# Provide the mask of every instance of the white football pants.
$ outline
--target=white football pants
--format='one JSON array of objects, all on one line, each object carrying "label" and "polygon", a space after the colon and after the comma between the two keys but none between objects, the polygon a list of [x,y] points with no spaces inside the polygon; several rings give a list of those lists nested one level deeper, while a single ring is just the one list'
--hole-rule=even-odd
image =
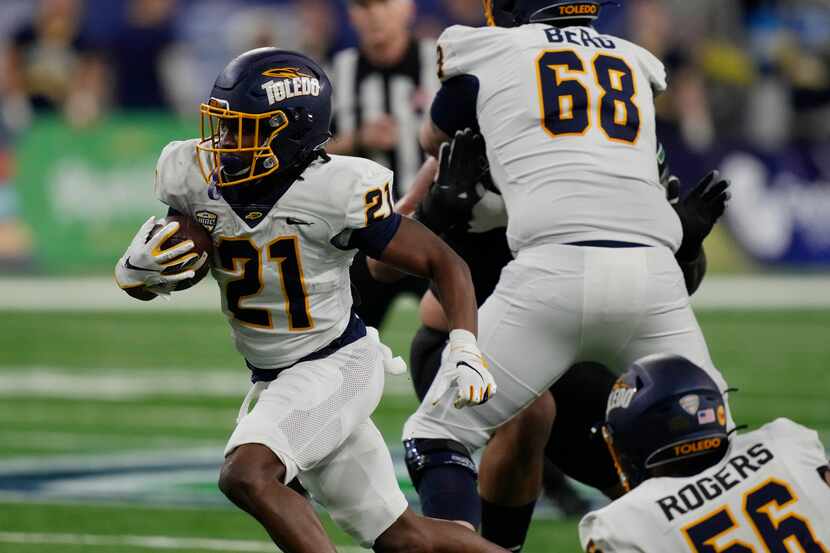
[{"label": "white football pants", "polygon": [[[712,362],[700,328],[691,309],[682,273],[671,251],[662,247],[608,248],[544,244],[522,250],[514,261],[505,267],[495,291],[479,309],[479,344],[498,386],[497,394],[484,405],[459,409],[452,407],[452,393],[448,393],[435,406],[422,404],[404,425],[403,438],[435,438],[456,440],[474,451],[487,444],[494,431],[542,394],[575,363],[583,361],[600,362],[619,374],[634,360],[653,353],[681,354],[706,370],[722,390],[726,391],[726,382]],[[728,428],[735,426],[729,416]]]}]

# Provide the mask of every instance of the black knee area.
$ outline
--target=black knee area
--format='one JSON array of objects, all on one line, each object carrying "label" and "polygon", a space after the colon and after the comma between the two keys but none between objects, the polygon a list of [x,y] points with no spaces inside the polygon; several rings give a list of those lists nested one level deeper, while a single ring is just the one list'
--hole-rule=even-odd
[{"label": "black knee area", "polygon": [[481,519],[481,507],[477,487],[477,472],[475,464],[464,446],[452,440],[422,439],[404,440],[406,465],[414,485],[419,494],[423,515],[446,520],[463,520],[477,528]]},{"label": "black knee area", "polygon": [[446,331],[437,330],[426,326],[421,326],[413,338],[411,345],[409,367],[414,389],[418,399],[422,401],[433,381],[441,365],[441,355],[449,335]]},{"label": "black knee area", "polygon": [[585,484],[601,490],[612,488],[618,483],[618,476],[607,448],[600,435],[591,431],[604,421],[607,400],[617,376],[606,367],[597,363],[584,362],[574,365],[550,388],[556,402],[556,417],[545,451],[546,457],[568,476]]}]

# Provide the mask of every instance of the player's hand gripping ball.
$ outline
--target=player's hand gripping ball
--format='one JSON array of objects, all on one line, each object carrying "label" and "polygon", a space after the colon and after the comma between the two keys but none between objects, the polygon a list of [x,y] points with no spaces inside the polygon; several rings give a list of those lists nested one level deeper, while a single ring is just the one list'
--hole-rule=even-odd
[{"label": "player's hand gripping ball", "polygon": [[136,234],[126,252],[116,265],[115,276],[117,284],[133,297],[144,300],[152,299],[157,295],[165,295],[173,291],[186,289],[194,285],[206,275],[210,267],[209,258],[213,248],[210,236],[204,228],[195,221],[185,216],[178,215],[169,217],[158,222],[152,216],[145,222]]},{"label": "player's hand gripping ball", "polygon": [[[174,285],[173,290],[178,291],[187,289],[195,285],[206,276],[210,268],[210,258],[213,248],[211,236],[203,226],[193,219],[184,215],[171,215],[156,223],[150,231],[148,241],[167,228],[168,238],[160,243],[160,249],[164,251],[189,242],[193,244],[192,248],[185,254],[170,261],[162,271],[162,275],[175,275],[190,271],[194,273],[192,277],[178,281]],[[177,229],[170,235],[171,224],[178,224]]]}]

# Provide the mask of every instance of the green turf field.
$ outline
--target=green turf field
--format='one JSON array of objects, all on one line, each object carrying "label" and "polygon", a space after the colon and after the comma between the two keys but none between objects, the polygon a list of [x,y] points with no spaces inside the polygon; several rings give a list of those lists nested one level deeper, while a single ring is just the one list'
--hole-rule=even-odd
[{"label": "green turf field", "polygon": [[[271,550],[260,527],[227,504],[214,487],[217,464],[246,386],[246,375],[228,337],[228,330],[219,313],[193,312],[166,314],[115,312],[0,312],[0,536],[0,552],[31,553],[75,552],[120,553],[160,550],[183,552]],[[826,400],[830,387],[830,311],[705,311],[699,314],[713,357],[731,384],[742,390],[731,399],[736,420],[753,428],[780,415],[819,429],[826,443],[830,435],[830,409]],[[547,519],[534,522],[527,551],[531,553],[577,551],[576,521]],[[403,381],[391,386],[374,418],[394,447],[404,418],[416,407]],[[414,309],[400,308],[384,329],[384,339],[397,353],[406,354],[414,322]],[[325,521],[338,543],[350,545],[350,540]]]}]

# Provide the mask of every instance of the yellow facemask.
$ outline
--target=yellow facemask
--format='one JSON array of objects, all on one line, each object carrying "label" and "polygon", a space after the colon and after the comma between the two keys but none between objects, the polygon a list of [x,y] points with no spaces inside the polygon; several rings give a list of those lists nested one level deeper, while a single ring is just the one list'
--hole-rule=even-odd
[{"label": "yellow facemask", "polygon": [[231,110],[226,101],[213,98],[208,102],[200,105],[201,125],[201,139],[196,148],[200,169],[206,183],[221,186],[229,186],[260,179],[278,170],[281,162],[271,148],[271,144],[275,137],[287,127],[289,122],[285,113],[281,110],[258,114],[252,114]]}]

